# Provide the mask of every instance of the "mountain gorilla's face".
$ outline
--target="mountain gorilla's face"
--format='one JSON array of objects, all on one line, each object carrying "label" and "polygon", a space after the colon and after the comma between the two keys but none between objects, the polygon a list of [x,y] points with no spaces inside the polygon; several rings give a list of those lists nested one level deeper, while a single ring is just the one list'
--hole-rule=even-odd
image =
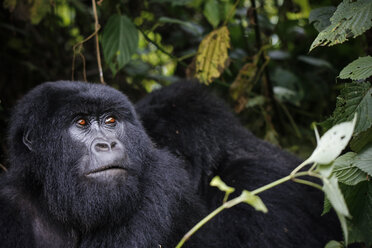
[{"label": "mountain gorilla's face", "polygon": [[[140,195],[138,187],[143,173],[151,162],[149,156],[153,147],[138,120],[131,104],[123,94],[109,87],[75,82],[57,82],[43,84],[32,91],[22,100],[17,108],[19,116],[15,115],[15,128],[10,132],[17,136],[22,133],[22,139],[15,142],[15,146],[23,146],[24,151],[23,158],[29,168],[29,177],[33,177],[40,188],[40,199],[46,202],[50,213],[60,221],[66,221],[80,228],[89,228],[98,223],[117,221],[129,215],[134,211],[127,206],[136,206]],[[126,204],[129,200],[132,204]]]},{"label": "mountain gorilla's face", "polygon": [[80,144],[83,154],[81,157],[79,169],[79,173],[88,180],[102,182],[110,183],[114,181],[119,181],[124,182],[128,175],[131,163],[124,145],[121,140],[125,140],[125,121],[117,118],[116,115],[107,110],[102,114],[97,116],[88,114],[78,114],[73,120],[68,133],[74,141]]}]

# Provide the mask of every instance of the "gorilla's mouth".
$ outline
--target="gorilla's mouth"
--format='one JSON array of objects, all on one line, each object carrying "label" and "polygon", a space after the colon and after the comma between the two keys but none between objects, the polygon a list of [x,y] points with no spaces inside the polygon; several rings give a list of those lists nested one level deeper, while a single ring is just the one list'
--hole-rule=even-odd
[{"label": "gorilla's mouth", "polygon": [[127,173],[127,171],[122,167],[118,165],[108,165],[100,167],[88,172],[86,175],[88,177],[96,178],[97,177],[101,177],[120,176],[125,176]]}]

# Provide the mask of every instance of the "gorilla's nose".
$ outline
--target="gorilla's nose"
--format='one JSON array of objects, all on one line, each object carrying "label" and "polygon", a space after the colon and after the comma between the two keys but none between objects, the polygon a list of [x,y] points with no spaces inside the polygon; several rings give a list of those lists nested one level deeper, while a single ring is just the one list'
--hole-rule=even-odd
[{"label": "gorilla's nose", "polygon": [[95,140],[94,140],[92,145],[93,151],[94,152],[99,153],[104,152],[108,152],[118,150],[122,150],[121,143],[117,140],[111,140],[97,139]]}]

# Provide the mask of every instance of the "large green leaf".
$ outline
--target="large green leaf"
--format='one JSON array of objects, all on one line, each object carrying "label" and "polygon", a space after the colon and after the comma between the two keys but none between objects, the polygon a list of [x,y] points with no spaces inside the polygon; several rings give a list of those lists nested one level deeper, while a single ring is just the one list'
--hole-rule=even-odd
[{"label": "large green leaf", "polygon": [[127,64],[130,60],[132,55],[136,50],[138,46],[138,31],[132,22],[129,18],[123,15],[112,15],[105,26],[103,32],[102,41],[103,52],[105,59],[108,64],[114,75]]},{"label": "large green leaf", "polygon": [[359,80],[369,78],[372,74],[372,58],[371,56],[367,56],[365,57],[361,57],[354,61],[348,65],[340,72],[339,76],[341,79],[345,79],[349,78],[353,80]]},{"label": "large green leaf", "polygon": [[340,94],[337,100],[336,108],[331,118],[322,124],[328,128],[338,123],[342,122],[346,120],[351,120],[356,112],[358,113],[358,120],[355,127],[354,132],[357,134],[366,130],[372,125],[372,90],[371,86],[369,82],[365,82],[361,83],[351,83],[345,84],[345,88],[342,89]]},{"label": "large green leaf", "polygon": [[314,9],[310,12],[309,19],[309,23],[313,24],[319,33],[320,32],[330,25],[331,25],[330,19],[334,13],[336,9],[336,7],[332,6],[326,6],[328,7],[323,7],[315,9]]},{"label": "large green leaf", "polygon": [[310,51],[318,46],[330,46],[342,43],[346,41],[351,37],[356,37],[360,35],[372,27],[372,0],[361,0],[355,1],[345,0],[338,5],[337,9],[333,15],[330,20],[332,24],[319,33],[317,37],[314,41],[311,46]]},{"label": "large green leaf", "polygon": [[349,230],[349,239],[350,243],[359,242],[363,242],[367,245],[364,247],[370,247],[372,244],[371,226],[372,220],[372,182],[368,181],[364,181],[355,186],[349,186],[341,184],[340,187],[343,193],[351,214],[353,218],[347,221]]},{"label": "large green leaf", "polygon": [[220,11],[219,4],[217,0],[207,0],[205,4],[203,13],[206,18],[211,25],[215,28],[217,27],[220,21]]},{"label": "large green leaf", "polygon": [[355,158],[358,154],[351,152],[349,152],[341,156],[336,159],[333,165],[333,169],[332,174],[336,176],[339,182],[349,185],[355,185],[362,181],[368,180],[367,179],[367,174],[357,167],[354,162],[355,162]]},{"label": "large green leaf", "polygon": [[372,127],[371,127],[365,131],[358,133],[359,134],[355,136],[350,143],[350,147],[353,151],[358,152],[360,152],[368,143],[372,143]]},{"label": "large green leaf", "polygon": [[371,144],[368,146],[359,153],[355,158],[355,166],[362,170],[363,171],[369,174],[369,176],[372,176],[372,144]]}]

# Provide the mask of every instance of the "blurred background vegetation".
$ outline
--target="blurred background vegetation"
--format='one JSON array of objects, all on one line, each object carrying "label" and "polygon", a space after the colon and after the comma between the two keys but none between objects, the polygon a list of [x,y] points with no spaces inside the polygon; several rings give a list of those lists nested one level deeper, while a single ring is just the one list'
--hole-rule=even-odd
[{"label": "blurred background vegetation", "polygon": [[[347,241],[364,243],[363,247],[371,247],[372,205],[372,91],[372,46],[372,0],[97,0],[3,0],[0,9],[0,168],[6,171],[7,163],[6,127],[10,125],[9,116],[12,108],[18,99],[33,87],[45,81],[68,80],[77,80],[108,84],[124,92],[134,102],[154,90],[185,78],[196,78],[225,100],[237,114],[243,124],[258,136],[306,159],[316,146],[311,124],[317,122],[325,130],[336,124],[353,118],[356,112],[358,117],[351,142],[346,152],[326,167],[333,172],[322,180],[332,179],[337,194],[325,194],[345,201],[353,218],[346,221],[345,216],[340,214],[332,201],[325,200],[324,213],[334,206],[342,224],[345,242],[331,241],[326,247],[343,247]],[[97,58],[97,47],[100,51]]]},{"label": "blurred background vegetation", "polygon": [[[318,34],[313,25],[325,25],[319,22],[309,23],[309,16],[312,9],[327,6],[336,6],[341,2],[337,0],[243,0],[239,1],[227,0],[104,0],[98,2],[97,8],[100,27],[99,36],[101,43],[103,73],[106,83],[124,92],[134,102],[153,90],[181,79],[194,76],[195,64],[194,57],[203,38],[213,30],[226,24],[230,35],[229,58],[222,74],[208,86],[229,103],[243,123],[258,136],[304,157],[308,156],[316,144],[310,123],[324,121],[335,109],[336,98],[345,82],[337,77],[342,68],[360,56],[372,53],[371,31],[339,46],[319,47],[309,52],[309,48]],[[73,71],[75,80],[100,81],[96,55],[96,45],[94,37],[83,43],[79,43],[95,32],[95,20],[91,1],[71,0],[5,0],[0,8],[0,66],[0,132],[1,152],[0,163],[7,167],[5,133],[11,108],[21,96],[33,87],[45,81],[71,80]],[[130,44],[128,54],[122,57],[109,49],[121,45],[114,37],[119,37],[123,44]],[[336,8],[325,14],[327,21]],[[239,76],[245,83],[236,82]]]}]

